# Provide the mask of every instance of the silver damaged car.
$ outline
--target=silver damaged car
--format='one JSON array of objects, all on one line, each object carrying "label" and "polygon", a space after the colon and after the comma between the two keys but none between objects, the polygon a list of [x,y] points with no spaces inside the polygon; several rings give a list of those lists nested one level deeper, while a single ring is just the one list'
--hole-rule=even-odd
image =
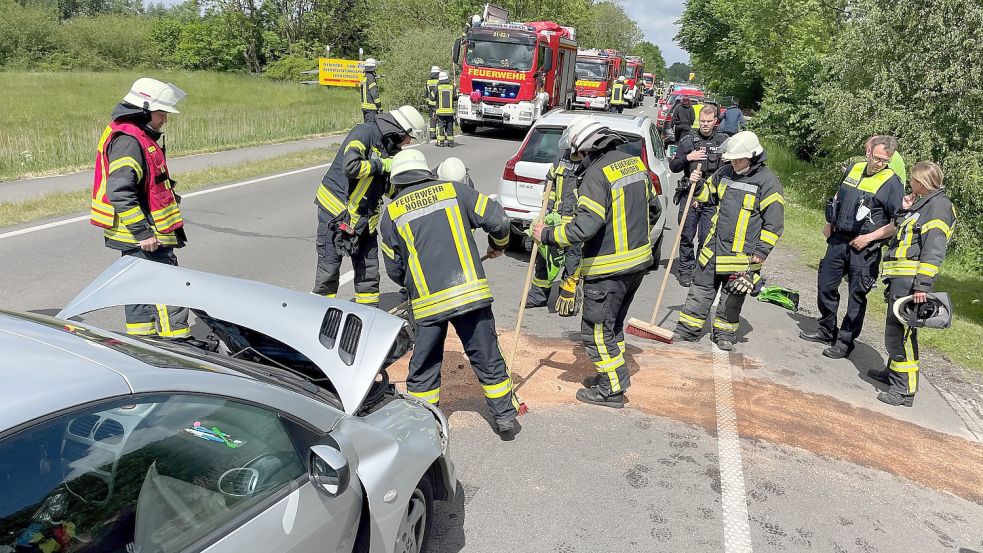
[{"label": "silver damaged car", "polygon": [[[378,310],[259,283],[123,257],[104,272],[55,317],[0,311],[0,552],[86,552],[163,553],[181,551],[236,552],[418,552],[427,550],[436,500],[452,500],[457,482],[448,452],[448,422],[437,409],[395,391],[384,370],[412,346],[405,322]],[[85,313],[125,304],[165,304],[189,307],[210,333],[197,347],[129,337],[77,321]]]}]

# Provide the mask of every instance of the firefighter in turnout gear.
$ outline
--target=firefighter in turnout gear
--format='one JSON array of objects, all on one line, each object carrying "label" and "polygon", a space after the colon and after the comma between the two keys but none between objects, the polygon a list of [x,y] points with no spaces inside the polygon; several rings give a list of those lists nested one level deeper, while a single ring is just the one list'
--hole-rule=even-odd
[{"label": "firefighter in turnout gear", "polygon": [[355,302],[362,304],[379,305],[379,266],[376,234],[383,196],[391,193],[388,180],[393,155],[412,140],[426,143],[426,123],[422,115],[412,106],[404,106],[379,116],[376,120],[356,125],[345,139],[318,187],[315,202],[319,206],[316,245],[318,260],[312,293],[332,298],[338,293],[341,263],[344,256],[351,257],[354,271]]},{"label": "firefighter in turnout gear", "polygon": [[428,80],[426,82],[425,96],[428,110],[429,120],[429,136],[430,140],[436,140],[437,136],[437,88],[439,84],[439,78],[440,70],[438,66],[432,66],[430,72]]},{"label": "firefighter in turnout gear", "polygon": [[533,235],[536,241],[551,246],[567,248],[575,244],[582,244],[581,274],[584,279],[584,297],[582,335],[586,350],[598,373],[596,383],[578,391],[575,397],[582,402],[618,408],[625,405],[624,391],[630,386],[629,373],[624,356],[624,323],[630,305],[653,258],[650,240],[650,211],[656,203],[651,183],[643,161],[616,148],[628,140],[586,115],[574,120],[560,138],[560,148],[569,150],[571,159],[582,167],[577,171],[581,174],[577,207],[572,220],[548,227],[541,222],[533,224]]},{"label": "firefighter in turnout gear", "polygon": [[[545,307],[556,275],[550,272],[552,266],[554,273],[557,267],[562,270],[560,297],[558,301],[557,310],[563,317],[575,314],[569,300],[574,300],[580,279],[581,244],[575,244],[564,248],[540,245],[540,254],[536,258],[535,272],[526,301],[526,308]],[[547,225],[556,225],[570,222],[577,208],[578,194],[578,176],[576,172],[580,166],[571,162],[569,149],[563,149],[555,162],[548,169],[547,180],[554,182],[547,205],[547,213],[544,220]],[[562,304],[564,311],[559,311]]]},{"label": "firefighter in turnout gear", "polygon": [[[881,257],[882,240],[890,236],[893,229],[893,219],[902,205],[903,184],[888,165],[897,147],[897,141],[891,136],[874,136],[866,145],[866,162],[857,163],[846,170],[836,194],[826,205],[827,224],[822,231],[827,238],[827,251],[819,265],[817,301],[820,315],[818,329],[814,332],[800,332],[801,339],[830,345],[822,353],[827,357],[836,359],[848,356],[854,348],[854,342],[860,335],[864,320],[868,294],[876,283]],[[840,299],[839,286],[844,276],[848,277],[849,292],[846,313],[837,331],[837,313]]]},{"label": "firefighter in turnout gear", "polygon": [[625,83],[626,81],[624,76],[619,76],[617,80],[613,83],[610,89],[609,98],[610,112],[622,113],[627,103],[625,96]]},{"label": "firefighter in turnout gear", "polygon": [[[714,197],[717,204],[711,228],[699,253],[696,268],[684,307],[680,313],[673,341],[698,341],[714,301],[721,288],[722,296],[713,322],[712,339],[722,351],[730,351],[736,341],[740,314],[747,293],[760,283],[760,268],[772,251],[784,229],[784,207],[783,188],[778,178],[765,164],[766,155],[756,135],[749,131],[743,131],[725,141],[722,157],[729,162],[698,186],[696,198],[702,203],[708,203]],[[699,184],[703,176],[697,168],[689,177]]]},{"label": "firefighter in turnout gear", "polygon": [[[673,200],[679,207],[678,220],[683,226],[679,248],[677,269],[680,284],[687,288],[692,281],[692,275],[696,262],[696,248],[708,234],[715,209],[715,200],[712,196],[709,202],[701,203],[694,200],[684,223],[681,219],[691,182],[689,176],[699,168],[703,179],[715,173],[721,166],[721,146],[727,136],[715,128],[717,120],[717,106],[707,103],[700,112],[698,132],[690,134],[683,138],[669,164],[671,172],[683,172],[684,176],[677,185]],[[702,180],[698,180],[697,187],[702,186]]]},{"label": "firefighter in turnout gear", "polygon": [[892,307],[899,298],[912,295],[916,305],[925,303],[927,294],[931,292],[941,266],[956,223],[955,209],[944,191],[942,170],[934,162],[918,162],[911,170],[911,186],[913,194],[904,198],[896,229],[892,235],[884,259],[885,295],[888,305],[885,332],[885,344],[889,359],[886,370],[872,370],[867,373],[870,377],[890,385],[890,390],[879,394],[877,399],[887,404],[911,406],[918,387],[919,358],[916,329],[896,317]]},{"label": "firefighter in turnout gear", "polygon": [[407,380],[407,389],[411,395],[436,405],[440,401],[441,367],[448,324],[452,325],[462,342],[466,353],[481,385],[497,430],[505,439],[518,431],[517,417],[519,404],[513,391],[511,378],[499,346],[491,304],[493,300],[473,235],[473,229],[482,228],[489,234],[488,258],[500,257],[509,239],[509,220],[500,204],[463,183],[435,179],[424,156],[419,150],[406,150],[393,159],[391,182],[398,192],[383,212],[380,229],[387,272],[392,280],[408,290],[416,337]]},{"label": "firefighter in turnout gear", "polygon": [[361,108],[363,115],[363,119],[366,123],[374,121],[378,115],[382,112],[382,106],[376,73],[377,61],[372,58],[367,58],[364,64],[364,74],[360,82]]},{"label": "firefighter in turnout gear", "polygon": [[[185,246],[186,238],[178,197],[173,191],[174,182],[168,174],[164,148],[158,143],[169,113],[180,113],[174,106],[187,95],[174,85],[149,78],[141,78],[134,82],[129,92],[113,111],[111,122],[103,133],[98,145],[91,205],[91,224],[102,227],[106,247],[121,251],[123,256],[132,256],[177,266],[177,260],[174,250]],[[128,305],[124,308],[127,334],[141,336],[155,336],[166,339],[191,339],[187,309],[160,305]]]},{"label": "firefighter in turnout gear", "polygon": [[437,146],[454,146],[454,121],[456,110],[457,91],[454,85],[450,81],[448,74],[445,72],[440,72],[438,76],[438,84],[436,90],[436,96],[435,101],[436,105],[437,127]]}]

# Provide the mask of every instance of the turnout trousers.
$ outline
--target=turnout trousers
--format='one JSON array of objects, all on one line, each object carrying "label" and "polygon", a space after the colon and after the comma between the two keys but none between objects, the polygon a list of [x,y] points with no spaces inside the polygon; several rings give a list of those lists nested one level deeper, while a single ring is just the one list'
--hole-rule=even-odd
[{"label": "turnout trousers", "polygon": [[436,113],[436,106],[428,106],[429,118],[429,129],[428,129],[430,140],[436,140],[438,135],[438,119]]},{"label": "turnout trousers", "polygon": [[[190,337],[191,333],[188,321],[189,309],[182,307],[175,307],[163,305],[138,304],[125,306],[124,310],[127,334],[138,336],[157,336],[167,339],[183,338]],[[138,248],[122,251],[122,256],[130,256],[171,265],[178,265],[177,259],[173,249],[169,247],[159,247],[156,251],[150,252]]]},{"label": "turnout trousers", "polygon": [[885,295],[888,305],[885,329],[885,346],[888,356],[888,374],[891,385],[891,390],[902,395],[912,395],[916,393],[918,386],[918,377],[919,365],[917,335],[917,329],[909,327],[895,317],[892,308],[894,300],[912,294],[913,277],[894,277],[885,280],[888,286]]},{"label": "turnout trousers", "polygon": [[[334,242],[335,231],[330,228],[335,217],[325,210],[318,207],[318,224],[316,241],[317,263],[314,285],[312,293],[332,298],[336,297],[340,282],[340,272],[343,256],[337,249]],[[365,231],[359,237],[358,252],[351,257],[354,273],[355,303],[377,306],[379,302],[379,291],[380,279],[377,236],[373,233]]]},{"label": "turnout trousers", "polygon": [[[526,300],[528,306],[541,306],[546,305],[552,288],[553,281],[549,279],[547,260],[541,255],[537,255],[536,260],[533,279]],[[562,250],[564,257],[564,266],[558,277],[563,280],[576,273],[581,261],[581,244],[576,244]]]},{"label": "turnout trousers", "polygon": [[678,275],[692,275],[696,262],[696,253],[697,245],[701,244],[710,231],[714,210],[699,208],[690,208],[685,221],[682,221],[682,215],[685,205],[681,202],[678,213],[677,221],[684,226],[681,235],[677,265]]},{"label": "turnout trousers", "polygon": [[437,115],[437,144],[454,143],[454,115]]},{"label": "turnout trousers", "polygon": [[482,387],[488,407],[495,421],[507,421],[516,418],[519,404],[514,394],[510,374],[498,343],[495,321],[491,307],[486,306],[437,323],[416,326],[416,336],[407,379],[407,389],[410,394],[437,406],[440,400],[441,368],[448,325],[452,325],[461,340],[468,359]]},{"label": "turnout trousers", "polygon": [[728,294],[722,287],[728,282],[730,273],[715,273],[715,257],[703,267],[697,267],[693,274],[693,278],[683,310],[679,314],[676,331],[685,336],[696,338],[701,334],[713,303],[719,290],[722,296],[713,321],[711,338],[715,342],[721,338],[736,343],[736,335],[739,325],[741,311],[747,294]]},{"label": "turnout trousers", "polygon": [[378,111],[376,110],[370,110],[362,109],[363,117],[363,121],[366,123],[373,122],[377,119]]},{"label": "turnout trousers", "polygon": [[[817,304],[820,315],[819,320],[819,331],[836,344],[851,350],[862,329],[867,305],[867,295],[876,283],[881,257],[881,248],[874,243],[861,251],[856,250],[848,244],[854,237],[834,232],[827,240],[827,252],[819,264]],[[846,312],[842,323],[837,332],[837,316],[840,299],[839,285],[844,276],[848,277],[848,296]]]},{"label": "turnout trousers", "polygon": [[608,396],[624,392],[630,385],[630,377],[624,356],[624,324],[631,304],[645,274],[645,270],[627,274],[619,275],[593,280],[584,280],[584,302],[581,332],[586,351],[598,374],[597,385],[600,392]]}]

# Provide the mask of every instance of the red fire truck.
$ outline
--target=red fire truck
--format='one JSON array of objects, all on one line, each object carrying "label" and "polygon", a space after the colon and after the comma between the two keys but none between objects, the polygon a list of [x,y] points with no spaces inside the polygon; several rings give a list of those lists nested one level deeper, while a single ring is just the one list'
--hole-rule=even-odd
[{"label": "red fire truck", "polygon": [[621,61],[620,54],[610,55],[608,51],[603,51],[595,49],[578,50],[576,65],[576,97],[574,101],[574,106],[590,109],[608,110],[608,96],[611,84],[617,77]]},{"label": "red fire truck", "polygon": [[644,61],[641,57],[635,56],[627,56],[625,65],[621,75],[625,77],[625,86],[626,90],[625,97],[628,102],[630,107],[636,107],[642,103],[644,93],[642,83],[642,76],[644,69]]},{"label": "red fire truck", "polygon": [[551,22],[507,23],[507,13],[501,18],[502,9],[495,12],[498,17],[489,18],[489,10],[486,5],[485,17],[472,25],[464,37],[454,45],[453,59],[461,66],[457,115],[462,132],[471,133],[481,126],[515,127],[528,128],[543,114],[556,107],[571,108],[575,95],[574,83],[577,48],[574,29]]}]

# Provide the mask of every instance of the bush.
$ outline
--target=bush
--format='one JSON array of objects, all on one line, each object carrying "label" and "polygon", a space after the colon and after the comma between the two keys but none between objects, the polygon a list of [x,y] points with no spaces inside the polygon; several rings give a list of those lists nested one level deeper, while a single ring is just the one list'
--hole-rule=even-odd
[{"label": "bush", "polygon": [[59,48],[57,14],[52,10],[34,6],[23,7],[14,0],[0,0],[0,67],[32,67],[55,52]]},{"label": "bush", "polygon": [[268,65],[262,75],[273,80],[292,81],[317,80],[317,75],[305,75],[301,73],[304,71],[317,69],[319,61],[300,56],[288,55]]},{"label": "bush", "polygon": [[453,45],[459,34],[450,29],[432,28],[409,30],[393,42],[390,49],[381,56],[379,70],[382,99],[387,109],[405,105],[414,105],[422,110],[425,106],[425,86],[432,66],[436,65],[451,73],[451,58]]},{"label": "bush", "polygon": [[158,53],[152,38],[153,23],[147,18],[142,16],[107,14],[88,17],[76,17],[64,22],[60,30],[60,50],[66,53],[71,61],[69,68],[81,68],[97,70],[139,68],[153,65]]}]

